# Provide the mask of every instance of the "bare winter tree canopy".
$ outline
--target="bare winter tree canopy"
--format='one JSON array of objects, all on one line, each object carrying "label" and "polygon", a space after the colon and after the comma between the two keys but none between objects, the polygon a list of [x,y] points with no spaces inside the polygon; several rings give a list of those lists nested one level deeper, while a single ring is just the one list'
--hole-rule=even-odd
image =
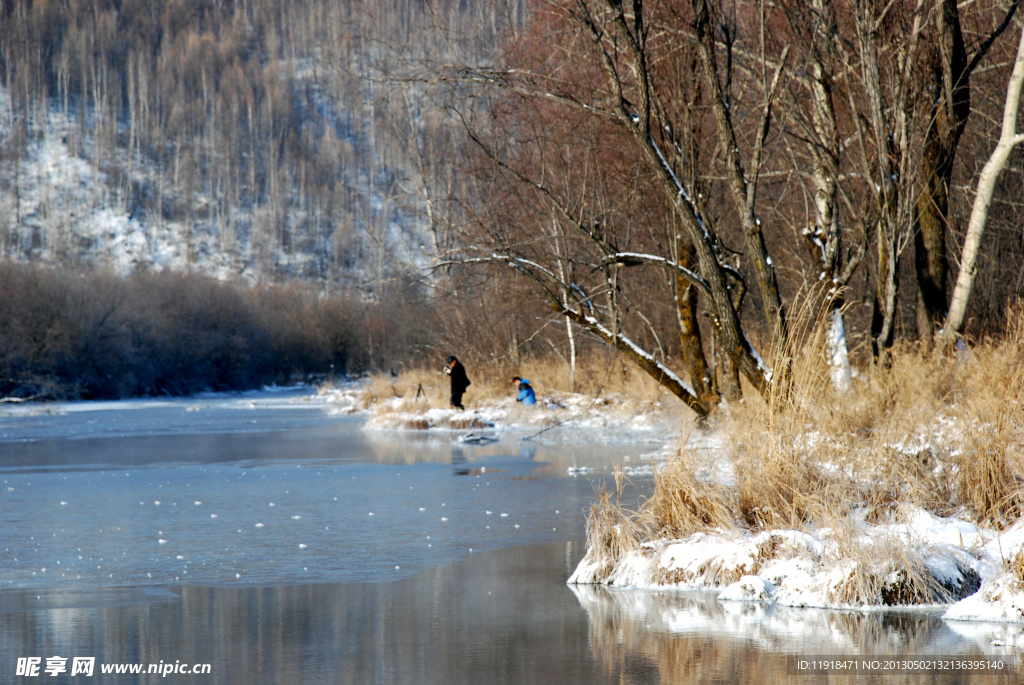
[{"label": "bare winter tree canopy", "polygon": [[[794,350],[813,330],[838,393],[851,387],[851,359],[887,365],[892,345],[918,340],[926,349],[943,326],[968,336],[985,335],[1018,297],[1024,271],[1021,152],[1014,144],[994,173],[982,174],[1013,102],[1006,101],[1022,18],[1016,0],[534,0],[376,4],[260,1],[0,2],[0,241],[6,259],[75,265],[87,259],[250,279],[311,279],[325,288],[359,287],[368,299],[399,281],[423,296],[447,333],[486,359],[516,359],[553,350],[574,367],[579,348],[597,343],[651,376],[703,417],[747,390],[769,398],[788,396]],[[965,232],[977,192],[992,193],[983,222],[965,248]],[[974,285],[946,316],[963,253]]]},{"label": "bare winter tree canopy", "polygon": [[[837,392],[850,386],[848,319],[861,328],[874,358],[884,364],[898,331],[928,341],[946,316],[948,244],[958,245],[959,208],[969,203],[975,155],[959,153],[973,107],[1001,108],[1003,90],[972,97],[971,74],[1004,72],[1014,46],[999,40],[1016,15],[1017,3],[959,6],[955,2],[800,2],[719,4],[705,0],[625,4],[609,0],[564,0],[535,4],[526,28],[512,32],[500,57],[487,68],[456,64],[436,70],[433,78],[473,89],[454,109],[472,144],[474,193],[465,200],[466,213],[457,260],[515,269],[556,312],[615,347],[703,416],[722,399],[739,399],[742,378],[764,395],[786,395],[795,310],[829,325],[827,350]],[[987,156],[988,130],[970,139],[980,156]],[[676,336],[671,361],[662,342]]]}]

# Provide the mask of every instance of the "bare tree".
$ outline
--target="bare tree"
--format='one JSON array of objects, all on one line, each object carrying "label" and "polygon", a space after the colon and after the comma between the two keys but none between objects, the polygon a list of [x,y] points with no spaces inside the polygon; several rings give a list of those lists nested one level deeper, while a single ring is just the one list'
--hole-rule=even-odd
[{"label": "bare tree", "polygon": [[[534,189],[561,214],[567,226],[571,226],[600,252],[595,265],[606,272],[602,292],[614,301],[621,289],[619,270],[629,266],[668,270],[676,286],[676,301],[684,305],[678,321],[683,335],[694,334],[686,289],[691,286],[703,297],[723,352],[760,392],[769,393],[776,378],[745,335],[734,304],[734,285],[743,281],[741,274],[722,259],[720,242],[702,209],[702,199],[683,178],[693,177],[678,134],[687,126],[672,115],[679,110],[671,100],[671,87],[653,67],[660,49],[669,49],[662,38],[651,40],[652,29],[641,2],[635,3],[629,11],[615,1],[578,2],[549,6],[547,19],[564,31],[567,43],[574,46],[564,63],[547,71],[517,65],[502,69],[457,69],[448,78],[503,89],[522,99],[544,101],[564,112],[609,122],[637,160],[650,186],[670,213],[671,225],[660,230],[672,237],[678,229],[683,242],[675,247],[675,257],[623,247],[615,236],[593,229],[602,217],[582,218],[577,208],[524,168],[513,168],[491,144],[472,134],[493,164]],[[723,93],[714,91],[718,78],[713,45],[708,38],[701,49],[704,87],[710,89],[722,149],[727,151],[732,194],[741,217],[748,246],[754,252],[771,336],[785,335],[784,310],[754,208],[757,180],[744,178],[743,163],[724,141],[735,138]],[[678,383],[645,352],[622,340],[615,306],[610,306],[604,323],[591,306],[593,299],[568,283],[554,282],[556,269],[523,264],[511,245],[490,246],[525,270],[550,292],[552,303],[581,325],[616,346],[694,407],[695,391],[690,387],[683,394]],[[699,413],[708,411],[717,400],[703,359],[697,360],[698,343],[690,346],[691,376],[706,384]],[[763,131],[771,112],[771,92],[765,94]],[[576,304],[566,307],[555,293],[571,292]],[[754,168],[759,169],[762,134],[752,153]],[[681,256],[692,255],[694,269],[681,264]],[[665,240],[660,249],[672,248],[673,240]],[[678,287],[678,277],[686,280],[687,287]],[[565,68],[574,74],[566,79]]]},{"label": "bare tree", "polygon": [[948,344],[960,333],[965,317],[967,305],[976,275],[976,263],[983,237],[997,178],[1005,166],[1012,150],[1015,146],[1024,142],[1024,133],[1017,133],[1017,121],[1022,89],[1024,85],[1024,31],[1022,31],[1014,65],[1008,84],[999,141],[979,175],[976,192],[961,259],[961,264],[945,324],[939,333],[939,338]]},{"label": "bare tree", "polygon": [[925,344],[930,344],[933,334],[946,315],[947,273],[946,237],[949,223],[949,191],[957,149],[972,109],[970,78],[998,38],[1009,25],[1019,5],[1019,0],[1013,0],[1000,23],[979,45],[972,55],[968,55],[960,19],[960,8],[956,0],[937,0],[934,15],[936,40],[931,49],[932,101],[919,171],[922,187],[917,199],[914,215],[915,264],[918,288],[916,298],[917,325],[919,338]]}]

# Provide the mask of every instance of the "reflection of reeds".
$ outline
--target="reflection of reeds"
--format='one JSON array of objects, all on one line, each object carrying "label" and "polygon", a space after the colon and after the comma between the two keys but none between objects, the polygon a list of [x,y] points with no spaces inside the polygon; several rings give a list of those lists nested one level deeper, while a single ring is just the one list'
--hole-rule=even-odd
[{"label": "reflection of reeds", "polygon": [[[649,682],[652,670],[663,683],[720,682],[757,684],[796,681],[788,672],[787,655],[865,655],[950,654],[953,643],[960,642],[938,618],[916,614],[880,614],[723,605],[706,594],[664,592],[609,591],[601,586],[572,588],[588,614],[590,647],[610,677],[621,682]],[[993,683],[992,676],[957,673],[947,682],[924,675],[886,676],[886,682],[901,683],[961,682]],[[850,683],[869,682],[862,677],[837,674],[828,677],[828,683]]]}]

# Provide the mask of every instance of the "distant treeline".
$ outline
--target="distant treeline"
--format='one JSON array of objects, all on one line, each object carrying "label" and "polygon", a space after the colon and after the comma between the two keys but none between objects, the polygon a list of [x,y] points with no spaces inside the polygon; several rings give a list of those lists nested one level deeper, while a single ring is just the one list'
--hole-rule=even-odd
[{"label": "distant treeline", "polygon": [[[138,273],[126,280],[101,272],[75,272],[0,262],[0,397],[47,399],[106,399],[153,395],[179,395],[208,390],[223,391],[250,389],[274,382],[348,374],[400,364],[428,338],[429,329],[416,293],[401,291],[393,297],[367,301],[354,292],[323,293],[303,285],[250,287],[200,276],[163,273]],[[418,315],[407,315],[412,306]]]}]

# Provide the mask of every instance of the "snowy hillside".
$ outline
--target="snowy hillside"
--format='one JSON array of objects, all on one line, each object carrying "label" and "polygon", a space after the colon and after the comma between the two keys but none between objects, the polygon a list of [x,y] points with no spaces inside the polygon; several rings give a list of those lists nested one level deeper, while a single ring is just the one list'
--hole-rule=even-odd
[{"label": "snowy hillside", "polygon": [[[0,164],[0,218],[5,256],[18,260],[105,265],[124,275],[141,265],[154,270],[192,271],[221,278],[240,275],[251,281],[285,275],[319,279],[342,276],[362,280],[380,276],[386,260],[410,263],[426,259],[420,247],[427,227],[414,196],[388,195],[363,175],[345,179],[345,183],[359,189],[369,211],[355,217],[351,211],[324,211],[288,194],[283,202],[252,202],[230,207],[201,184],[190,191],[186,182],[175,183],[174,169],[162,169],[159,162],[135,151],[131,160],[123,146],[105,154],[100,167],[96,140],[54,106],[31,123],[21,160],[5,156]],[[13,139],[17,123],[7,90],[0,85],[0,139]],[[162,212],[143,200],[156,197]],[[385,167],[380,176],[395,176]]]}]

